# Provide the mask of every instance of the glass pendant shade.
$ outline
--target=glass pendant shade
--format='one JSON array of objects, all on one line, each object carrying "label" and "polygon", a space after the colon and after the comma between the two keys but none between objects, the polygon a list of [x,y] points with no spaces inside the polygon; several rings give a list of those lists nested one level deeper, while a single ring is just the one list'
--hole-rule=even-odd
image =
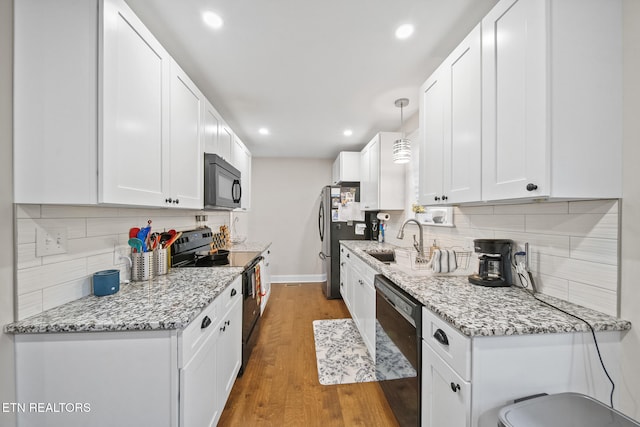
[{"label": "glass pendant shade", "polygon": [[394,163],[402,164],[410,162],[411,158],[411,141],[405,138],[401,138],[394,141],[393,146],[393,159]]},{"label": "glass pendant shade", "polygon": [[393,162],[398,164],[402,164],[410,162],[411,158],[411,141],[405,137],[403,129],[403,108],[408,105],[409,101],[407,98],[402,98],[395,101],[395,106],[401,108],[401,133],[402,137],[394,141],[393,146]]}]

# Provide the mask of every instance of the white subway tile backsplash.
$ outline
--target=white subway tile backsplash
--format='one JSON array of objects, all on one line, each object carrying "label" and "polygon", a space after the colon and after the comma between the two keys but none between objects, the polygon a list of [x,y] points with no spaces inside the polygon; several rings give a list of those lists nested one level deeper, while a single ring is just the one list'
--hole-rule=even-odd
[{"label": "white subway tile backsplash", "polygon": [[568,301],[569,295],[569,280],[563,279],[557,277],[541,274],[539,275],[534,275],[534,279],[537,290],[539,292]]},{"label": "white subway tile backsplash", "polygon": [[582,283],[571,281],[569,283],[569,296],[568,300],[573,303],[581,305],[613,316],[617,316],[617,294],[615,290],[608,290]]},{"label": "white subway tile backsplash", "polygon": [[[502,238],[514,240],[517,250],[523,250],[525,241],[529,243],[530,261],[538,289],[543,293],[589,307],[613,315],[617,315],[618,265],[618,231],[619,225],[618,200],[595,200],[591,201],[550,202],[510,205],[463,206],[454,208],[454,228],[446,229],[426,226],[424,232],[426,245],[435,239],[440,246],[464,246],[474,239],[487,238]],[[477,260],[473,257],[472,262],[476,264],[472,268],[477,269]]]},{"label": "white subway tile backsplash", "polygon": [[543,274],[556,277],[588,284],[615,292],[617,289],[617,267],[605,264],[600,264],[586,261],[541,254],[538,263],[534,264],[535,270]]},{"label": "white subway tile backsplash", "polygon": [[41,205],[16,205],[16,218],[18,219],[31,218],[29,219],[38,218],[41,216]]},{"label": "white subway tile backsplash", "polygon": [[17,271],[18,291],[18,295],[42,289],[46,287],[59,284],[83,277],[87,275],[86,258],[82,258],[76,260],[68,261],[20,270]]},{"label": "white subway tile backsplash", "polygon": [[547,234],[558,234],[572,236],[577,236],[595,238],[602,238],[617,239],[618,233],[618,214],[568,214],[566,215],[526,215],[526,231],[530,233]]},{"label": "white subway tile backsplash", "polygon": [[17,244],[17,259],[16,264],[18,269],[22,269],[26,268],[39,266],[42,265],[42,257],[36,257],[36,247],[35,243],[26,243],[24,244]]},{"label": "white subway tile backsplash", "polygon": [[469,217],[469,228],[490,229],[497,231],[525,232],[525,215],[473,215]]},{"label": "white subway tile backsplash", "polygon": [[575,213],[579,214],[583,213],[600,214],[618,214],[619,210],[618,201],[617,199],[607,199],[605,200],[599,200],[577,201],[569,202],[569,213]]},{"label": "white subway tile backsplash", "polygon": [[18,304],[17,315],[18,319],[23,319],[42,312],[43,310],[43,294],[41,289],[36,291],[27,293],[20,295],[18,295],[17,300]]},{"label": "white subway tile backsplash", "polygon": [[101,218],[118,216],[118,210],[110,207],[88,206],[76,206],[54,205],[42,205],[41,212],[42,218],[84,218],[99,217]]},{"label": "white subway tile backsplash", "polygon": [[[121,254],[130,254],[127,243],[129,228],[146,226],[148,218],[152,220],[152,230],[159,231],[174,229],[179,231],[195,228],[195,215],[202,215],[202,211],[166,209],[129,208],[117,207],[46,205],[16,205],[17,255],[17,317],[21,319],[91,293],[91,277],[94,272],[107,269],[120,269],[122,281],[129,278],[130,266],[123,258],[114,265],[114,251],[116,247]],[[66,253],[42,257],[36,257],[36,232],[37,228],[66,228],[68,237]],[[226,211],[204,212],[208,219],[208,225],[216,232],[222,224],[229,226],[230,213]]]},{"label": "white subway tile backsplash", "polygon": [[616,266],[618,263],[618,241],[610,239],[600,239],[576,237],[571,237],[571,257],[577,259]]},{"label": "white subway tile backsplash", "polygon": [[80,279],[58,285],[47,287],[42,290],[43,296],[43,311],[83,297],[92,293],[91,282],[91,277],[84,277]]},{"label": "white subway tile backsplash", "polygon": [[567,214],[569,210],[568,202],[550,202],[546,203],[537,203],[522,205],[524,204],[508,205],[495,205],[494,210],[495,214],[527,214],[531,215],[540,214]]}]

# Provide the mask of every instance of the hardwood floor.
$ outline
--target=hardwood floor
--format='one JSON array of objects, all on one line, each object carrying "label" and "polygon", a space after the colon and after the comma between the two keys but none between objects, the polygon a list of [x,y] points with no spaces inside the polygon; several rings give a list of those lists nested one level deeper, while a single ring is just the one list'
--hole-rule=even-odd
[{"label": "hardwood floor", "polygon": [[253,351],[244,375],[237,379],[218,426],[394,426],[398,425],[377,383],[366,383],[324,386],[319,383],[316,363],[312,321],[319,319],[335,319],[351,317],[342,300],[328,300],[323,296],[320,284],[310,284],[294,285],[274,284],[268,306],[261,320],[260,338]]}]

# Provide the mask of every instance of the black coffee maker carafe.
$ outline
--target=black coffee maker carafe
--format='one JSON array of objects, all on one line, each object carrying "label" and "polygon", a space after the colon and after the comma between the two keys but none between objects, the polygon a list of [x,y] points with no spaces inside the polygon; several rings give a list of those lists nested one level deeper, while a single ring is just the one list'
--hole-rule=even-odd
[{"label": "black coffee maker carafe", "polygon": [[479,263],[478,274],[473,274],[468,277],[469,282],[476,285],[495,287],[511,286],[512,282],[511,261],[512,241],[505,239],[475,239],[474,244],[475,252],[480,254],[478,257]]}]

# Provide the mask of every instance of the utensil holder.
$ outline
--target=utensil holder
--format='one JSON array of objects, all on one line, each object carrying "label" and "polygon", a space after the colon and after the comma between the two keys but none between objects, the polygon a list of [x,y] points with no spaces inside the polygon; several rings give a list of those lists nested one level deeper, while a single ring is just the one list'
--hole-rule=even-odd
[{"label": "utensil holder", "polygon": [[169,266],[168,257],[168,251],[165,247],[164,249],[156,249],[153,253],[153,270],[157,276],[163,275],[168,273]]},{"label": "utensil holder", "polygon": [[141,281],[150,279],[154,277],[153,260],[153,252],[137,252],[132,254],[132,264],[131,279],[134,281]]}]

